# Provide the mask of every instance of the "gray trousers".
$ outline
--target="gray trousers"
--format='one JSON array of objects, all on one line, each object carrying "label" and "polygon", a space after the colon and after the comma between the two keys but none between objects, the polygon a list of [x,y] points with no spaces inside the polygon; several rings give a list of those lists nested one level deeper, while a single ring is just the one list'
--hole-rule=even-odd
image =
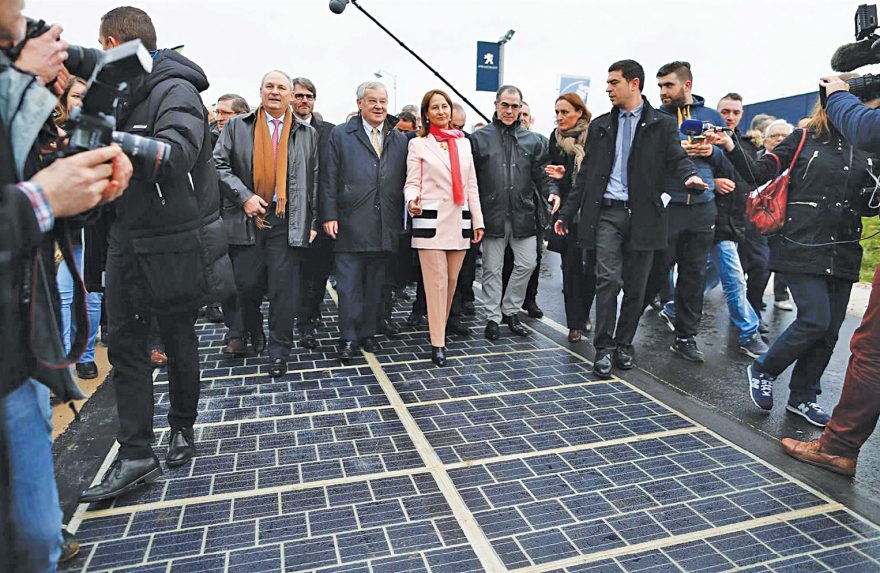
[{"label": "gray trousers", "polygon": [[[502,315],[512,315],[518,313],[524,301],[530,277],[537,264],[536,235],[523,238],[514,238],[510,219],[505,221],[505,233],[503,238],[483,238],[483,256],[482,289],[479,299],[484,319],[500,323]],[[502,275],[505,250],[509,243],[514,256],[514,265],[507,288],[502,299]]]}]

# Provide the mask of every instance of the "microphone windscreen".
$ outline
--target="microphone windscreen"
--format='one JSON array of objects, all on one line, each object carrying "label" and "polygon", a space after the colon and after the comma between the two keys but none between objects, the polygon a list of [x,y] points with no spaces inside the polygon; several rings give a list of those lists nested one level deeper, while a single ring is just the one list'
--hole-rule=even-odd
[{"label": "microphone windscreen", "polygon": [[871,47],[873,41],[870,38],[865,40],[840,46],[833,55],[831,61],[831,65],[832,69],[838,72],[849,72],[870,64],[880,63],[880,59]]},{"label": "microphone windscreen", "polygon": [[685,135],[692,136],[701,135],[704,130],[704,125],[702,121],[694,119],[688,119],[681,122],[680,129],[681,133]]},{"label": "microphone windscreen", "polygon": [[337,14],[341,14],[345,9],[348,2],[347,0],[330,0],[329,4],[329,8],[333,13]]}]

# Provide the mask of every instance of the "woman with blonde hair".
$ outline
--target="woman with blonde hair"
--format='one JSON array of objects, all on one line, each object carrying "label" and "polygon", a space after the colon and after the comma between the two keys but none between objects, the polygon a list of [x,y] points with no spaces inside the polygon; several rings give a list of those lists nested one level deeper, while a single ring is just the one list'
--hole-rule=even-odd
[{"label": "woman with blonde hair", "polygon": [[412,247],[418,251],[426,298],[433,363],[439,366],[446,365],[445,332],[460,269],[471,242],[477,243],[482,239],[484,227],[470,142],[461,131],[450,129],[452,102],[448,95],[440,90],[431,90],[424,95],[421,104],[422,127],[418,136],[409,141],[406,184],[404,189],[408,212],[412,217]]}]

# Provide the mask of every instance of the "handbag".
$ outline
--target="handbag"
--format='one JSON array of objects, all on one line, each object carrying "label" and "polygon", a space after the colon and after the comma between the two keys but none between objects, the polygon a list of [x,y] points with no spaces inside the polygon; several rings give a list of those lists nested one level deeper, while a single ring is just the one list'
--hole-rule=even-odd
[{"label": "handbag", "polygon": [[[807,135],[807,130],[803,129],[801,140],[788,168],[767,184],[756,189],[748,195],[746,205],[746,213],[754,227],[763,235],[778,233],[782,228],[785,221],[790,173],[803,148]],[[781,167],[779,159],[774,153],[767,153],[776,160],[778,174]]]}]

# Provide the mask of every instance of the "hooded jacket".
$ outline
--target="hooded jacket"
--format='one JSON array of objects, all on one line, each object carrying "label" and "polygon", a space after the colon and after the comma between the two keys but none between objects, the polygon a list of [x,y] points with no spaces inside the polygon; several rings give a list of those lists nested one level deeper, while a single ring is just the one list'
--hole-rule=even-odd
[{"label": "hooded jacket", "polygon": [[[671,204],[691,204],[706,203],[715,200],[715,189],[714,178],[725,178],[732,179],[734,171],[732,166],[720,148],[714,146],[712,157],[690,157],[697,171],[697,175],[710,186],[706,191],[698,194],[688,193],[681,182],[673,178],[666,179],[666,191],[671,197]],[[676,127],[680,127],[683,121],[687,119],[693,119],[719,126],[725,125],[723,119],[716,110],[704,106],[705,101],[701,96],[693,95],[691,104],[687,104],[683,106],[660,106],[660,111],[674,118],[676,122]],[[691,139],[678,130],[679,139],[683,141]]]},{"label": "hooded jacket", "polygon": [[155,53],[152,72],[132,81],[118,111],[117,130],[153,138],[171,145],[171,152],[162,166],[156,181],[149,180],[136,168],[128,189],[115,204],[115,220],[110,230],[111,241],[118,241],[131,256],[128,271],[137,291],[134,296],[138,304],[159,312],[171,312],[194,308],[222,298],[234,288],[226,238],[220,214],[220,199],[217,174],[212,157],[211,139],[206,110],[198,94],[209,87],[208,80],[200,67],[176,51],[161,50]]}]

